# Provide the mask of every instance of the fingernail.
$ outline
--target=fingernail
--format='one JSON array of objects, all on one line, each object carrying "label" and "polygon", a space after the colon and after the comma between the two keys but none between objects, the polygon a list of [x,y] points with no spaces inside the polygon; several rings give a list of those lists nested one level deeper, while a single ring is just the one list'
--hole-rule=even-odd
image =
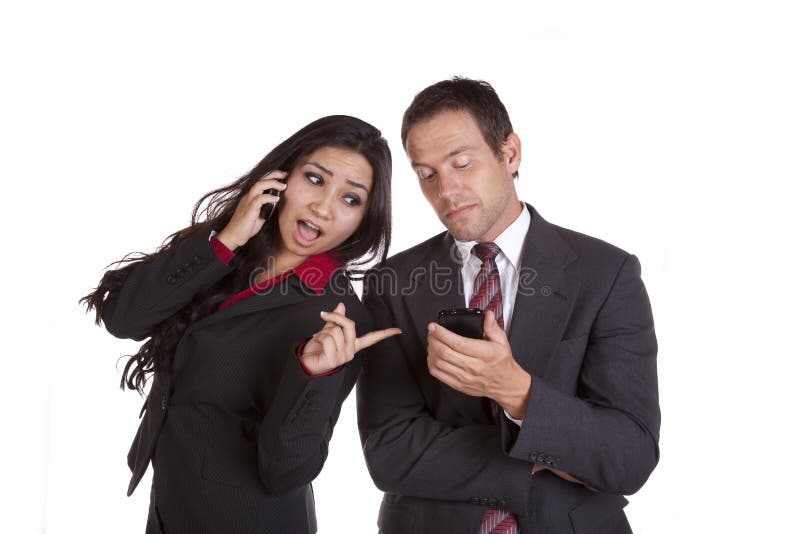
[{"label": "fingernail", "polygon": [[433,323],[429,323],[428,326],[428,331],[430,332],[434,332],[435,328],[435,325]]}]

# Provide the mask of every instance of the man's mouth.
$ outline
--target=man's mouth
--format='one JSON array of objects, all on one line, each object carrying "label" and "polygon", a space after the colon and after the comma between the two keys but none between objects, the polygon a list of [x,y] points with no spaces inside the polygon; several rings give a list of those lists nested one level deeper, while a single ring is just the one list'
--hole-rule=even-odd
[{"label": "man's mouth", "polygon": [[444,216],[448,219],[454,219],[459,217],[474,207],[474,203],[469,205],[463,205],[459,207],[448,210]]}]

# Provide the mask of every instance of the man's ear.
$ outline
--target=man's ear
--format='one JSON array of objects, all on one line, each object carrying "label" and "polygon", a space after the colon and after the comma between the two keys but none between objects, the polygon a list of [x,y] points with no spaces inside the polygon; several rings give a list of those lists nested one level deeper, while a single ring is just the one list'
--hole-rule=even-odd
[{"label": "man's ear", "polygon": [[511,132],[501,146],[501,158],[502,162],[507,168],[510,176],[517,172],[521,162],[521,141],[515,132]]}]

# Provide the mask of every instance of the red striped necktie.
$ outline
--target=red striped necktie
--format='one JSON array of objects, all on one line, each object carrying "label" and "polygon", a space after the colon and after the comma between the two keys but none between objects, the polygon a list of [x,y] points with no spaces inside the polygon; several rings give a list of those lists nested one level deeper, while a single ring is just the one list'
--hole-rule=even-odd
[{"label": "red striped necktie", "polygon": [[[470,306],[484,310],[490,310],[494,313],[496,320],[500,327],[504,329],[503,306],[499,272],[495,260],[500,251],[499,247],[493,242],[477,243],[472,249],[472,253],[482,261],[481,266],[475,278]],[[515,515],[501,509],[489,508],[485,514],[478,534],[518,534],[518,527]],[[492,401],[493,411],[496,419],[499,419],[499,407]]]},{"label": "red striped necktie", "polygon": [[485,311],[490,310],[494,313],[496,320],[502,329],[504,328],[503,307],[499,272],[495,260],[496,256],[500,253],[500,248],[492,242],[474,244],[471,252],[482,261],[481,266],[475,278],[473,288],[473,295],[470,301],[470,307],[479,308]]}]

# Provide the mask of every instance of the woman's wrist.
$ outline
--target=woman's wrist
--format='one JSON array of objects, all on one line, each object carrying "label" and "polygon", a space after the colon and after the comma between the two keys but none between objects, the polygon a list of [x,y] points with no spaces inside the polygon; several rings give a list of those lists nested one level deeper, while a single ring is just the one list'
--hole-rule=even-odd
[{"label": "woman's wrist", "polygon": [[230,250],[234,251],[242,245],[233,240],[230,234],[226,233],[226,229],[224,229],[214,236],[218,240]]}]

